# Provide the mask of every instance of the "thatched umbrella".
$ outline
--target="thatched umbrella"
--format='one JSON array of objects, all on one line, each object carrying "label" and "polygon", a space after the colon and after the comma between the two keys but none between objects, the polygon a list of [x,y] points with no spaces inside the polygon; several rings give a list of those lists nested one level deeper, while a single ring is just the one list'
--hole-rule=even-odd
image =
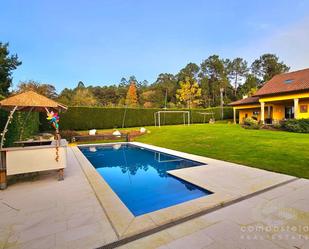
[{"label": "thatched umbrella", "polygon": [[55,111],[66,110],[67,108],[66,106],[37,93],[33,91],[27,91],[12,96],[0,101],[0,108],[5,108],[3,109],[11,110],[15,107],[17,106],[19,110],[24,111],[32,109],[32,111],[34,111],[45,112],[47,107],[50,111]]},{"label": "thatched umbrella", "polygon": [[5,139],[5,135],[8,130],[8,126],[12,119],[15,111],[29,111],[29,114],[31,111],[42,112],[48,112],[53,111],[57,112],[63,110],[67,110],[67,106],[61,104],[44,96],[37,93],[33,91],[27,91],[12,96],[0,101],[0,107],[10,111],[8,119],[3,131],[1,139],[0,149],[2,149]]}]

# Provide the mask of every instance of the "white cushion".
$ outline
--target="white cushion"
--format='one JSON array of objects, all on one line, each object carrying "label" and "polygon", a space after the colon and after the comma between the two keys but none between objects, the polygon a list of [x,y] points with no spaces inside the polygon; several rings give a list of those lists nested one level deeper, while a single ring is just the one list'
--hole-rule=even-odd
[{"label": "white cushion", "polygon": [[93,130],[89,130],[89,135],[96,135],[96,129],[91,129]]}]

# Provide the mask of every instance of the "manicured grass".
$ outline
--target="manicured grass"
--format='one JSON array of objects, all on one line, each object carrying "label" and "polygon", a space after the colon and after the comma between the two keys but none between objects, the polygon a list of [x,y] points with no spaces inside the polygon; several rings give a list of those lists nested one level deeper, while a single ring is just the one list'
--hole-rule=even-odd
[{"label": "manicured grass", "polygon": [[226,124],[198,124],[200,125],[182,126],[165,126],[160,128],[156,127],[148,127],[151,133],[135,139],[137,141],[177,150],[194,154],[237,163],[267,170],[291,175],[304,178],[309,178],[309,134],[302,134],[278,131],[260,130],[250,130],[244,129],[238,125]]}]

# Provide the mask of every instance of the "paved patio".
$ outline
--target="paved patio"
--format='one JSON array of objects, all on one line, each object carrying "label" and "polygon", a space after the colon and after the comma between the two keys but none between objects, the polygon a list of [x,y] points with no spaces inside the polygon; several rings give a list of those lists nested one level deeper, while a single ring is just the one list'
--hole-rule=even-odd
[{"label": "paved patio", "polygon": [[[68,167],[65,172],[65,181],[57,182],[57,174],[53,172],[43,173],[31,181],[23,181],[10,185],[8,189],[0,192],[0,248],[41,248],[96,248],[118,240],[118,235],[111,224],[79,164],[70,147]],[[223,208],[124,245],[122,248],[223,248],[294,248],[309,248],[309,181],[302,179],[297,180]],[[190,171],[188,176],[194,180],[196,174]],[[248,174],[249,168],[245,167],[244,175]],[[253,185],[260,187],[256,178]],[[280,227],[286,231],[278,231]]]},{"label": "paved patio", "polygon": [[152,235],[127,244],[121,247],[122,249],[145,248],[176,249],[284,249],[309,249],[309,180],[300,179],[295,181],[232,205],[210,213]]},{"label": "paved patio", "polygon": [[68,166],[65,171],[65,180],[58,183],[56,172],[40,173],[39,178],[32,181],[25,181],[10,185],[6,191],[0,191],[0,248],[20,248],[55,249],[70,248],[74,249],[83,248],[95,248],[107,243],[109,243],[117,239],[113,229],[110,224],[93,191],[72,153],[71,148],[68,151]]}]

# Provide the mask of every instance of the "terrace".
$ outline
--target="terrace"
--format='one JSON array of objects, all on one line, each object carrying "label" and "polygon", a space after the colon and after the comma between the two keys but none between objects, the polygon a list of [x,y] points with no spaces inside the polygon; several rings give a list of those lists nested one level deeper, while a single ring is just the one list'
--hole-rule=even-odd
[{"label": "terrace", "polygon": [[[232,245],[256,248],[281,248],[287,245],[302,248],[308,246],[308,200],[309,180],[246,166],[234,163],[240,161],[244,164],[254,166],[255,163],[268,170],[287,173],[295,169],[293,175],[308,177],[304,158],[308,158],[307,151],[287,161],[278,159],[281,152],[274,149],[272,143],[279,145],[284,141],[297,143],[299,147],[308,146],[308,135],[281,132],[245,130],[235,125],[220,124],[208,125],[168,126],[160,128],[149,128],[151,133],[138,138],[133,144],[172,155],[206,163],[208,166],[198,166],[169,171],[172,175],[198,186],[213,191],[212,195],[189,201],[140,216],[134,216],[76,146],[68,147],[65,181],[56,182],[57,174],[51,170],[33,176],[32,180],[21,178],[10,184],[7,190],[0,192],[1,206],[1,244],[3,248],[68,248],[96,248],[105,247],[140,248],[179,248],[183,245],[191,245],[195,248],[228,248]],[[246,147],[251,145],[248,132],[256,144],[256,155],[246,155]],[[276,231],[278,224],[287,229],[297,225],[297,231]],[[243,131],[248,138],[238,142],[234,134],[243,135]],[[262,146],[266,133],[269,138],[268,146]],[[270,160],[267,155],[269,151],[273,152],[274,159]],[[187,137],[194,137],[188,144]],[[220,141],[224,136],[225,144]],[[160,146],[148,145],[151,143]],[[24,198],[26,192],[28,198]],[[213,159],[218,158],[226,161]],[[230,132],[226,133],[227,128]]]}]

